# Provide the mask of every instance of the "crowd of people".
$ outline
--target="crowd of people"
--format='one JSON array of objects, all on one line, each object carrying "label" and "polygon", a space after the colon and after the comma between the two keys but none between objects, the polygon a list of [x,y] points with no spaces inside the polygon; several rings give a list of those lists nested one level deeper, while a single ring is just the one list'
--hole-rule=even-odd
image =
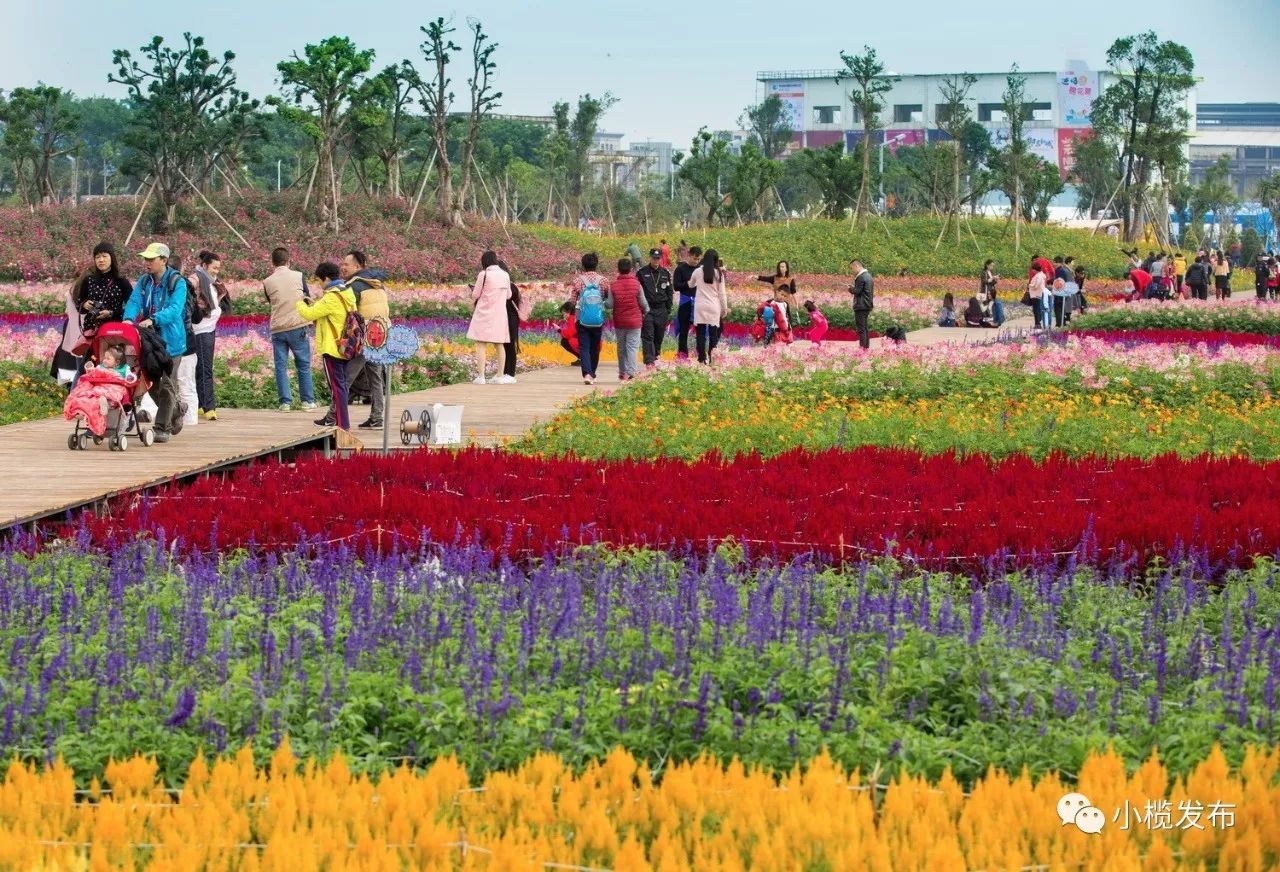
[{"label": "crowd of people", "polygon": [[[217,403],[214,364],[218,320],[233,306],[229,290],[220,278],[222,256],[203,250],[193,271],[184,275],[180,259],[164,243],[152,242],[139,255],[145,267],[134,283],[124,276],[114,246],[106,241],[93,248],[92,263],[68,291],[63,337],[55,353],[51,372],[68,384],[67,417],[85,406],[87,389],[77,394],[84,373],[122,359],[125,349],[112,345],[97,353],[113,362],[95,359],[93,338],[105,323],[124,322],[137,327],[140,347],[132,364],[140,402],[144,393],[155,407],[154,415],[140,409],[137,419],[150,425],[156,442],[163,443],[200,420],[217,421]],[[288,366],[292,356],[303,411],[317,408],[311,365],[314,324],[314,349],[321,356],[333,401],[316,425],[349,428],[348,385],[363,373],[372,413],[359,427],[373,430],[384,426],[382,366],[368,366],[363,351],[363,325],[376,318],[389,318],[384,271],[369,267],[364,252],[351,249],[338,262],[324,261],[313,270],[315,292],[302,272],[292,267],[288,250],[280,246],[271,252],[271,271],[263,281],[263,293],[270,310],[269,328],[280,411],[293,411],[294,401]]]},{"label": "crowd of people", "polygon": [[[1170,300],[1175,299],[1190,299],[1207,300],[1211,286],[1216,300],[1230,299],[1232,292],[1231,283],[1236,261],[1221,250],[1200,249],[1190,262],[1184,252],[1149,251],[1145,258],[1140,258],[1138,249],[1124,252],[1128,257],[1126,299],[1131,302],[1142,299]],[[1264,266],[1262,275],[1265,286],[1268,267]],[[1258,297],[1266,296],[1264,291]]]}]

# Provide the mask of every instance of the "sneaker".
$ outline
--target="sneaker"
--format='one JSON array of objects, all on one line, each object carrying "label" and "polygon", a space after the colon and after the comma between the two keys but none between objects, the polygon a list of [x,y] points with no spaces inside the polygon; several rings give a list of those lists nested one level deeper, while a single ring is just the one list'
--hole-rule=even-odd
[{"label": "sneaker", "polygon": [[361,429],[383,429],[383,420],[381,419],[370,418],[357,426]]},{"label": "sneaker", "polygon": [[472,384],[482,385],[487,384],[485,376],[481,375],[473,380]]},{"label": "sneaker", "polygon": [[518,380],[513,376],[505,374],[495,379],[495,384],[515,384]]},{"label": "sneaker", "polygon": [[331,427],[336,425],[336,417],[333,415],[325,415],[324,417],[317,419],[313,422],[316,426],[325,427]]},{"label": "sneaker", "polygon": [[167,432],[157,429],[153,431],[154,435],[154,443],[166,443],[170,441],[171,435]]},{"label": "sneaker", "polygon": [[209,410],[202,412],[203,416],[206,421],[217,421],[217,414],[216,410]]},{"label": "sneaker", "polygon": [[287,403],[281,402],[277,409],[281,412],[291,412],[293,407],[292,408],[292,403]]},{"label": "sneaker", "polygon": [[185,418],[188,408],[187,404],[183,403],[179,403],[171,427],[171,435],[178,435],[182,430],[185,424]]},{"label": "sneaker", "polygon": [[310,411],[314,410],[319,406],[314,402],[303,402],[301,405],[301,409],[304,411]]}]

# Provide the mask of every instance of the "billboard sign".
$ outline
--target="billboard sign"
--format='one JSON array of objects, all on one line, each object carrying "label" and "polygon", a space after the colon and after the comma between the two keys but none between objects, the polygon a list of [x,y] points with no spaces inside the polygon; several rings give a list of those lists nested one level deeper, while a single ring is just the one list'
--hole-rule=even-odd
[{"label": "billboard sign", "polygon": [[809,126],[805,122],[804,107],[805,89],[804,80],[780,80],[767,82],[767,96],[777,96],[781,99],[785,119],[793,131],[801,132]]},{"label": "billboard sign", "polygon": [[1067,68],[1058,74],[1057,83],[1062,126],[1069,128],[1088,128],[1092,126],[1091,119],[1092,103],[1098,95],[1098,75],[1082,61],[1067,61]]}]

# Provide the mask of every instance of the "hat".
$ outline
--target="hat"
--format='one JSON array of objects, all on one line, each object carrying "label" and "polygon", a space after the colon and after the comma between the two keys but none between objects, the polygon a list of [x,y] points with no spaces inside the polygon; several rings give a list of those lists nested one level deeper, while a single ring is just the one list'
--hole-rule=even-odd
[{"label": "hat", "polygon": [[170,256],[170,250],[168,246],[162,243],[152,242],[148,246],[144,251],[140,252],[140,256],[145,259],[163,258],[168,259]]},{"label": "hat", "polygon": [[658,248],[651,248],[649,252],[649,257],[652,259],[657,259],[661,258],[661,250]]}]

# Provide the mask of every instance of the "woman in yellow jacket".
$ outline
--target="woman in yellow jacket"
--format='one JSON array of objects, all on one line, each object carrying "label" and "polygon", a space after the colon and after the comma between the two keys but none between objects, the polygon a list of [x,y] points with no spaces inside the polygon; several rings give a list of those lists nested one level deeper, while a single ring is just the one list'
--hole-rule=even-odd
[{"label": "woman in yellow jacket", "polygon": [[316,277],[324,282],[325,292],[317,302],[303,298],[296,303],[297,311],[303,318],[316,324],[316,351],[321,355],[333,401],[334,419],[337,427],[349,431],[347,360],[339,354],[338,341],[348,314],[357,308],[354,292],[345,286],[339,277],[338,266],[327,262],[316,268]]}]

